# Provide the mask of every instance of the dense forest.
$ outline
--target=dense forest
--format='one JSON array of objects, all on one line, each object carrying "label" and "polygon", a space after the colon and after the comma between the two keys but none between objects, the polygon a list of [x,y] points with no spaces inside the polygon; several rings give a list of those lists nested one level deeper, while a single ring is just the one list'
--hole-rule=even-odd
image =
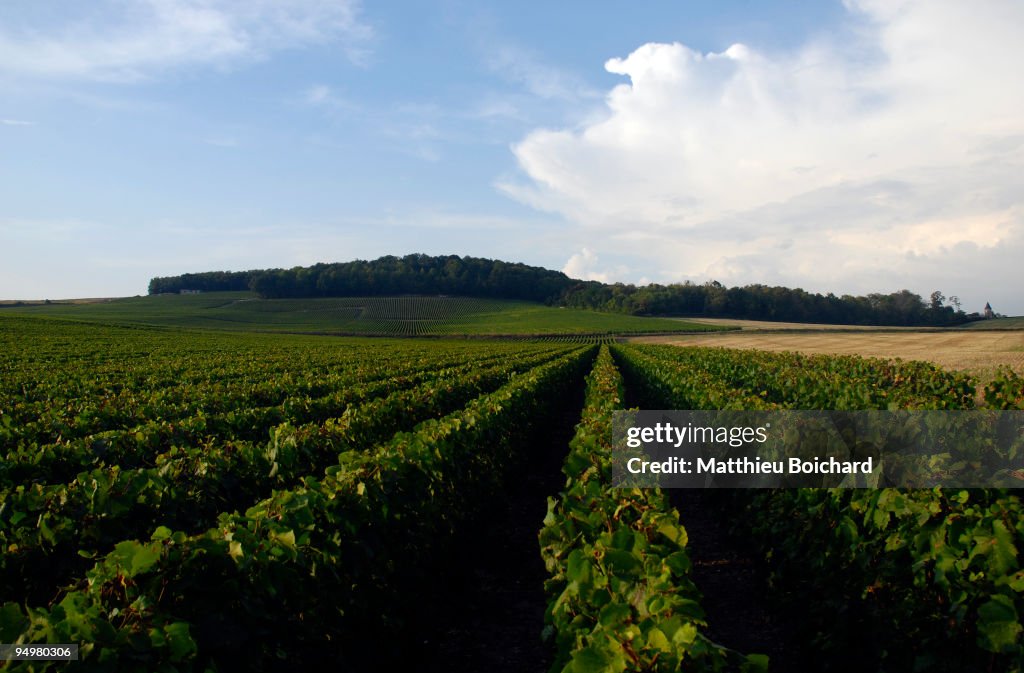
[{"label": "dense forest", "polygon": [[965,314],[953,297],[948,305],[941,291],[933,292],[928,301],[908,290],[859,296],[810,293],[800,289],[761,285],[728,288],[717,282],[638,286],[571,279],[563,273],[529,265],[480,258],[415,254],[402,257],[386,256],[369,262],[364,260],[281,269],[195,273],[151,279],[149,294],[209,291],[251,290],[266,298],[365,296],[412,294],[468,296],[528,300],[563,306],[642,315],[704,316],[766,320],[867,325],[920,326],[950,326],[981,318],[977,313]]}]

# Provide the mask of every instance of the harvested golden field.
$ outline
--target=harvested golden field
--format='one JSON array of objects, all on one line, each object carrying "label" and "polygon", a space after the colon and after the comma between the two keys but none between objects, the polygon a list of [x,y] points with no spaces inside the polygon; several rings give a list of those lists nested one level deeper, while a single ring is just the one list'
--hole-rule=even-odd
[{"label": "harvested golden field", "polygon": [[720,318],[680,318],[688,322],[720,326],[737,327],[744,331],[757,330],[799,330],[818,331],[825,330],[830,331],[834,330],[849,331],[911,331],[916,330],[920,332],[920,328],[904,327],[888,327],[866,326],[831,324],[816,324]]},{"label": "harvested golden field", "polygon": [[820,326],[801,325],[806,331],[768,331],[764,330],[653,337],[637,337],[630,340],[639,342],[779,351],[795,351],[812,354],[850,354],[871,357],[930,361],[946,368],[969,371],[984,379],[1000,367],[1009,367],[1020,373],[1024,373],[1024,331],[986,332],[935,331],[929,332],[856,331],[852,332],[834,332],[820,331]]}]

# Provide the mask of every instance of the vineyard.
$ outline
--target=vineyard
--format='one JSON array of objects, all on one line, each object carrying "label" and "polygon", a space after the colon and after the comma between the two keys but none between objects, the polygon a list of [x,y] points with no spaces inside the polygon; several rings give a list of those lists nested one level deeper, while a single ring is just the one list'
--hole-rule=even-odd
[{"label": "vineyard", "polygon": [[[526,527],[545,574],[535,632],[526,646],[545,650],[546,667],[568,673],[639,671],[779,671],[764,651],[740,651],[718,637],[689,553],[688,512],[668,490],[611,487],[611,418],[619,409],[917,409],[1024,408],[1024,379],[1007,371],[980,389],[970,376],[915,362],[609,343],[606,337],[501,340],[385,339],[177,330],[109,319],[113,326],[9,313],[0,316],[0,643],[78,643],[83,671],[271,671],[290,666],[362,671],[426,665],[421,659],[424,623],[460,614],[456,593],[444,593],[477,569],[523,572],[517,565],[472,550],[475,531],[498,524],[484,514],[515,499],[515,481],[555,453],[563,472]],[[1024,522],[1019,495],[1009,490],[790,489],[734,492],[700,502],[716,508],[716,524],[759,560],[769,593],[817,671],[1020,671],[1023,663]],[[367,306],[306,307],[381,326],[420,321],[428,332],[487,312],[486,300],[469,300],[461,317],[445,305],[395,298]],[[484,617],[458,627],[472,639],[498,638]],[[62,662],[11,662],[7,670],[63,670]],[[265,302],[230,310],[273,315],[277,304]],[[200,311],[211,296],[186,297]]]},{"label": "vineyard", "polygon": [[558,308],[532,302],[445,296],[351,297],[311,299],[262,299],[248,292],[212,292],[196,295],[164,295],[119,299],[93,303],[55,303],[0,307],[0,315],[47,317],[114,325],[153,326],[224,331],[257,331],[362,336],[420,337],[454,335],[487,336],[596,335],[714,331],[722,328],[670,319],[648,318],[578,309]]}]

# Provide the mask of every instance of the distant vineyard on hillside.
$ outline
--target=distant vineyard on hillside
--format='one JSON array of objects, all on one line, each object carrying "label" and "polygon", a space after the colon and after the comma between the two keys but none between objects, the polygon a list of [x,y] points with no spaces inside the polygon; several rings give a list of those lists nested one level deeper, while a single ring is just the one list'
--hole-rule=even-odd
[{"label": "distant vineyard on hillside", "polygon": [[37,315],[94,322],[239,331],[257,331],[311,333],[344,336],[494,336],[498,335],[553,336],[632,334],[715,330],[723,328],[670,319],[648,318],[578,309],[550,307],[532,302],[468,297],[438,296],[392,296],[291,299],[262,299],[249,292],[212,292],[199,294],[150,296],[86,304],[55,304],[9,307],[2,309],[5,315]]}]

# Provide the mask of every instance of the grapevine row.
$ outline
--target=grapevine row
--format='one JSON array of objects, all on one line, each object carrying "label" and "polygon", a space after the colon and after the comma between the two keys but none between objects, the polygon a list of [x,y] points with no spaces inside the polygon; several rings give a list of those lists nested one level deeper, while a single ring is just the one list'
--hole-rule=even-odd
[{"label": "grapevine row", "polygon": [[585,406],[563,470],[567,477],[566,487],[557,499],[551,499],[540,536],[541,552],[551,577],[545,585],[549,598],[546,618],[555,633],[556,655],[554,670],[671,671],[767,670],[767,658],[757,655],[746,657],[712,643],[700,631],[707,625],[700,605],[700,595],[689,576],[691,563],[685,549],[687,535],[665,493],[658,489],[618,489],[611,486],[611,441],[613,412],[622,408],[623,385],[607,347],[603,346],[587,382]]},{"label": "grapevine row", "polygon": [[[37,402],[26,402],[24,397],[7,406],[6,416],[10,416],[9,429],[4,438],[13,445],[32,446],[66,442],[113,430],[130,431],[154,422],[184,420],[201,410],[205,416],[238,413],[260,407],[284,406],[292,399],[325,397],[354,381],[367,382],[412,374],[425,368],[430,369],[457,365],[465,361],[465,350],[446,354],[438,352],[424,362],[417,359],[415,353],[403,349],[388,355],[347,354],[346,360],[338,360],[340,353],[327,361],[328,371],[319,371],[315,361],[295,363],[267,363],[266,370],[234,375],[233,380],[163,384],[143,384],[144,388],[121,388],[115,393],[109,385],[101,391],[79,392],[72,402],[62,399],[68,391],[52,394],[36,389]],[[496,353],[481,359],[496,359],[502,357]],[[199,364],[190,371],[207,367]],[[244,362],[236,355],[232,360]],[[295,375],[294,370],[307,373]]]},{"label": "grapevine row", "polygon": [[[96,465],[115,465],[126,468],[153,465],[159,460],[159,455],[176,447],[208,444],[211,437],[226,439],[254,441],[264,438],[273,427],[286,422],[294,424],[317,422],[339,415],[350,405],[420,384],[433,378],[449,363],[443,360],[432,366],[413,365],[411,369],[398,369],[387,379],[374,374],[364,382],[354,378],[339,381],[331,392],[316,398],[300,395],[288,395],[279,405],[238,409],[224,413],[207,414],[200,411],[191,416],[175,420],[159,419],[134,428],[112,430],[78,439],[44,445],[22,444],[8,450],[0,469],[0,487],[31,481],[57,483],[67,481],[80,471]],[[479,364],[456,365],[457,370],[470,371],[495,360],[508,359],[508,355],[483,358]]]},{"label": "grapevine row", "polygon": [[[53,607],[31,608],[26,612],[11,602],[2,608],[6,621],[20,627],[19,642],[86,642],[82,656],[86,663],[128,670],[189,670],[210,666],[258,669],[295,648],[341,657],[341,666],[363,642],[350,640],[363,624],[377,623],[400,596],[393,595],[396,575],[413,570],[442,546],[456,525],[492,494],[518,443],[582,374],[591,350],[582,349],[513,378],[508,384],[445,418],[423,422],[413,433],[400,433],[373,453],[343,453],[341,464],[327,470],[322,480],[306,479],[304,486],[277,493],[240,514],[221,514],[217,526],[198,536],[159,527],[149,541],[125,540],[88,572],[86,585],[66,593]],[[232,622],[208,627],[211,614]]]},{"label": "grapevine row", "polygon": [[206,528],[217,514],[256,502],[275,488],[288,488],[300,477],[319,471],[343,452],[366,450],[401,430],[409,430],[418,422],[450,413],[478,395],[492,391],[516,373],[527,370],[545,358],[532,357],[486,369],[446,372],[416,387],[352,406],[336,419],[297,427],[285,424],[274,429],[271,441],[264,444],[227,441],[191,447],[176,447],[156,460],[156,467],[129,469],[114,466],[81,473],[71,483],[51,486],[31,485],[9,492],[0,514],[0,547],[8,552],[0,558],[0,590],[9,597],[39,596],[59,585],[84,565],[85,557],[95,556],[126,537],[146,535],[160,524],[190,532]]},{"label": "grapevine row", "polygon": [[[1018,553],[1024,546],[1024,526],[1019,498],[1004,490],[787,489],[737,495],[744,507],[732,516],[739,532],[756,545],[770,562],[772,580],[809,627],[805,640],[825,655],[823,670],[833,661],[837,669],[939,671],[984,670],[1011,673],[1024,665],[1021,618],[1024,613],[1024,571]],[[629,346],[615,348],[631,385],[636,385],[650,407],[702,409],[749,405],[798,406],[813,398],[817,408],[868,408],[903,408],[947,408],[971,405],[957,376],[914,364],[871,361],[830,361],[831,376],[792,370],[801,359],[786,355],[695,349],[687,353]],[[1005,374],[989,385],[985,398],[1010,408],[1016,398],[1014,377]],[[763,384],[753,364],[774,366],[773,375],[795,377],[769,395],[750,395]],[[875,379],[885,391],[887,377],[899,379],[889,395],[868,395],[863,387]],[[836,394],[837,381],[849,379],[849,395]]]}]

